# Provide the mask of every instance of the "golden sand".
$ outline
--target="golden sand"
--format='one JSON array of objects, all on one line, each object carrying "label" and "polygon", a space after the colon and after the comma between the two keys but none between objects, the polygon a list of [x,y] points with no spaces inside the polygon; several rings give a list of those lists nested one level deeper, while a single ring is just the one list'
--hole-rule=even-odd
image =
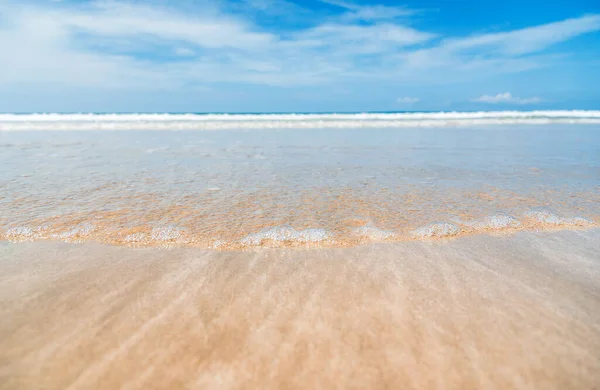
[{"label": "golden sand", "polygon": [[232,253],[186,249],[134,249],[93,244],[37,243],[0,243],[0,388],[5,389],[352,389],[470,389],[493,388],[594,389],[600,380],[600,230],[550,233],[518,233],[510,237],[471,236],[448,242],[408,242],[348,248],[309,250],[265,250]]}]

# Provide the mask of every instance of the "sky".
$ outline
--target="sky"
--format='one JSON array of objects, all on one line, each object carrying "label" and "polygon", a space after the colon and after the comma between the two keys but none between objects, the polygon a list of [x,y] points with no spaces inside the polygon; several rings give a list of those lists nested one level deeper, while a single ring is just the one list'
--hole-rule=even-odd
[{"label": "sky", "polygon": [[500,1],[468,0],[347,1],[343,0],[177,0],[0,0],[0,112],[317,112],[527,110],[558,109],[600,109],[600,1],[593,0],[545,1],[540,0]]}]

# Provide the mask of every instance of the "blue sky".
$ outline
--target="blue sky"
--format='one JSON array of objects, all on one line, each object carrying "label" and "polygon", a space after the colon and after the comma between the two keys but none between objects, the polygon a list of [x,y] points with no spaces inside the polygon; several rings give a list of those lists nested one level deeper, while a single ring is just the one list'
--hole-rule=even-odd
[{"label": "blue sky", "polygon": [[600,109],[600,2],[593,0],[547,1],[418,0],[381,2],[332,0],[291,1],[287,0],[179,0],[99,0],[0,0],[0,112],[223,112],[458,110]]}]

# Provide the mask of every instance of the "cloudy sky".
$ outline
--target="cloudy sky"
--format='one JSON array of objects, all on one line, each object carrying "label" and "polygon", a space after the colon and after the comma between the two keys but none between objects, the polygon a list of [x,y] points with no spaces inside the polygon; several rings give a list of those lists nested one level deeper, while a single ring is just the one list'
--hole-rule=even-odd
[{"label": "cloudy sky", "polygon": [[109,0],[0,0],[0,112],[240,112],[453,110],[546,109],[600,109],[600,2],[593,0],[545,1],[420,0],[376,2],[335,0],[205,0]]}]

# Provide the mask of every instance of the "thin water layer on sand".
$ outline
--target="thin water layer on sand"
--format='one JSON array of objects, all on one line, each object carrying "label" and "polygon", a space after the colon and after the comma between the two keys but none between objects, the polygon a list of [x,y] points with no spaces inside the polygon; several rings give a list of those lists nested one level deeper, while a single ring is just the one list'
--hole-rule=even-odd
[{"label": "thin water layer on sand", "polygon": [[188,246],[225,249],[245,249],[263,246],[350,246],[373,242],[444,238],[476,234],[507,233],[523,230],[585,229],[599,226],[600,218],[595,209],[600,200],[600,192],[581,193],[554,191],[541,192],[535,197],[525,197],[514,192],[495,189],[473,194],[471,189],[449,189],[442,193],[437,190],[401,190],[358,188],[354,189],[318,188],[293,192],[274,187],[251,193],[239,193],[222,196],[212,191],[171,201],[154,194],[147,194],[125,197],[127,189],[114,187],[115,196],[104,199],[95,194],[92,201],[103,207],[82,206],[46,217],[39,215],[40,210],[55,210],[45,206],[37,198],[19,199],[8,204],[0,221],[0,239],[16,242],[43,240],[74,242],[91,241],[130,246]]},{"label": "thin water layer on sand", "polygon": [[[93,244],[37,243],[0,243],[0,386],[4,389],[147,389],[151,388],[256,389],[482,389],[594,389],[600,381],[600,229],[546,233],[519,232],[509,237],[473,236],[451,241],[418,241],[347,248],[308,250],[269,249],[252,252],[220,252],[188,248],[164,250],[152,248],[134,249]],[[502,227],[515,221],[498,218]],[[285,234],[302,234],[287,227]],[[379,235],[366,228],[362,233]]]},{"label": "thin water layer on sand", "polygon": [[12,241],[51,240],[73,242],[98,242],[131,246],[192,246],[205,248],[240,249],[262,246],[351,246],[363,243],[445,238],[475,234],[538,230],[591,228],[600,224],[600,132],[596,126],[584,125],[521,126],[514,125],[497,127],[376,129],[330,130],[258,130],[218,132],[150,132],[138,131],[106,132],[0,132],[0,239]]}]

